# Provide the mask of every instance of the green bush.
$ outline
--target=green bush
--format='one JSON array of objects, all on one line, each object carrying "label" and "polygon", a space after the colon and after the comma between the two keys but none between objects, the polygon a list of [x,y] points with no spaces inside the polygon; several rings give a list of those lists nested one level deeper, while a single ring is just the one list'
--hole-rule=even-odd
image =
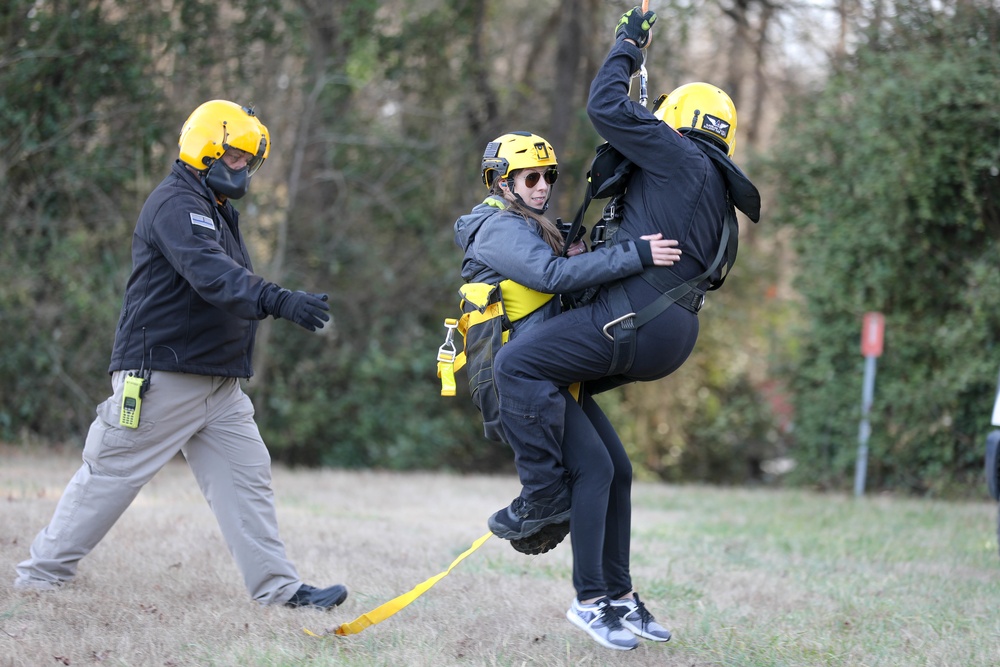
[{"label": "green bush", "polygon": [[857,442],[863,362],[859,347],[862,314],[879,310],[886,316],[885,350],[877,365],[868,487],[937,494],[959,492],[981,481],[981,444],[986,433],[1000,365],[1000,309],[996,308],[1000,274],[996,269],[1000,218],[1000,106],[997,102],[997,73],[1000,69],[1000,15],[995,7],[963,7],[955,15],[903,8],[888,34],[879,35],[878,47],[859,50],[821,90],[812,91],[806,100],[792,101],[771,166],[781,177],[774,223],[794,227],[800,275],[797,287],[805,299],[801,351],[787,378],[796,406],[795,478],[800,482],[841,489],[850,485]]}]

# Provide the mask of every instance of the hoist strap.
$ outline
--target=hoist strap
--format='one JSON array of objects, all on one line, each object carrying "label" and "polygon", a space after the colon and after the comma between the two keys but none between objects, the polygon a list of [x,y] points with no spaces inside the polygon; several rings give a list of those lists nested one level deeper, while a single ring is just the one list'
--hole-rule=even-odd
[{"label": "hoist strap", "polygon": [[465,302],[479,310],[484,310],[489,303],[493,294],[497,290],[497,285],[486,283],[465,283],[458,290],[460,295]]}]

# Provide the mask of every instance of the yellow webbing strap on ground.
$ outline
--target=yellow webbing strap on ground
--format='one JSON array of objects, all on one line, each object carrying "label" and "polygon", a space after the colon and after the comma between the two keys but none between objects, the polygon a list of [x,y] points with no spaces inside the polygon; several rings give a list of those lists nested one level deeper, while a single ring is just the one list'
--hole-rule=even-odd
[{"label": "yellow webbing strap on ground", "polygon": [[[488,532],[473,543],[471,547],[456,558],[446,570],[423,582],[410,591],[391,600],[352,621],[328,630],[325,634],[333,633],[339,636],[344,636],[358,633],[370,626],[378,623],[390,617],[408,605],[433,586],[441,579],[450,573],[459,563],[476,550],[492,536],[493,532]],[[305,633],[312,636],[320,636],[308,630],[304,629]]]}]

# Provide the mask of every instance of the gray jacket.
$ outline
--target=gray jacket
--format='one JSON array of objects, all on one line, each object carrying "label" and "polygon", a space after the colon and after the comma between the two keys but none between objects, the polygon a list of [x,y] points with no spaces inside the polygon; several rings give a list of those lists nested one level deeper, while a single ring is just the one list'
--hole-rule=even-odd
[{"label": "gray jacket", "polygon": [[[455,241],[464,251],[461,274],[465,282],[483,282],[493,284],[507,278],[542,293],[558,294],[574,292],[639,273],[653,261],[648,241],[629,242],[568,258],[557,256],[543,239],[537,223],[506,209],[507,204],[501,197],[491,196],[455,222]],[[554,298],[542,308],[515,324],[516,331],[558,313],[560,309],[559,300]]]}]

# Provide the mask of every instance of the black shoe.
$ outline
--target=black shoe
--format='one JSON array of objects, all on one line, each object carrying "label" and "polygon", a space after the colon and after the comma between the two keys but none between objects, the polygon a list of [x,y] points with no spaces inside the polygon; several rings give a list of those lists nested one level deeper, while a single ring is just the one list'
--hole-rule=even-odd
[{"label": "black shoe", "polygon": [[543,554],[555,548],[569,533],[571,525],[567,522],[543,526],[539,531],[525,538],[509,540],[512,548],[521,553],[528,555],[538,555]]},{"label": "black shoe", "polygon": [[318,589],[304,583],[284,605],[295,608],[302,607],[310,607],[328,609],[339,605],[345,601],[348,596],[348,592],[345,586],[339,584],[323,589]]},{"label": "black shoe", "polygon": [[514,499],[509,507],[500,510],[490,517],[488,524],[491,531],[501,539],[516,540],[533,535],[548,525],[568,522],[570,513],[570,492],[568,488],[564,488],[554,496],[536,501],[528,501],[520,496]]}]

